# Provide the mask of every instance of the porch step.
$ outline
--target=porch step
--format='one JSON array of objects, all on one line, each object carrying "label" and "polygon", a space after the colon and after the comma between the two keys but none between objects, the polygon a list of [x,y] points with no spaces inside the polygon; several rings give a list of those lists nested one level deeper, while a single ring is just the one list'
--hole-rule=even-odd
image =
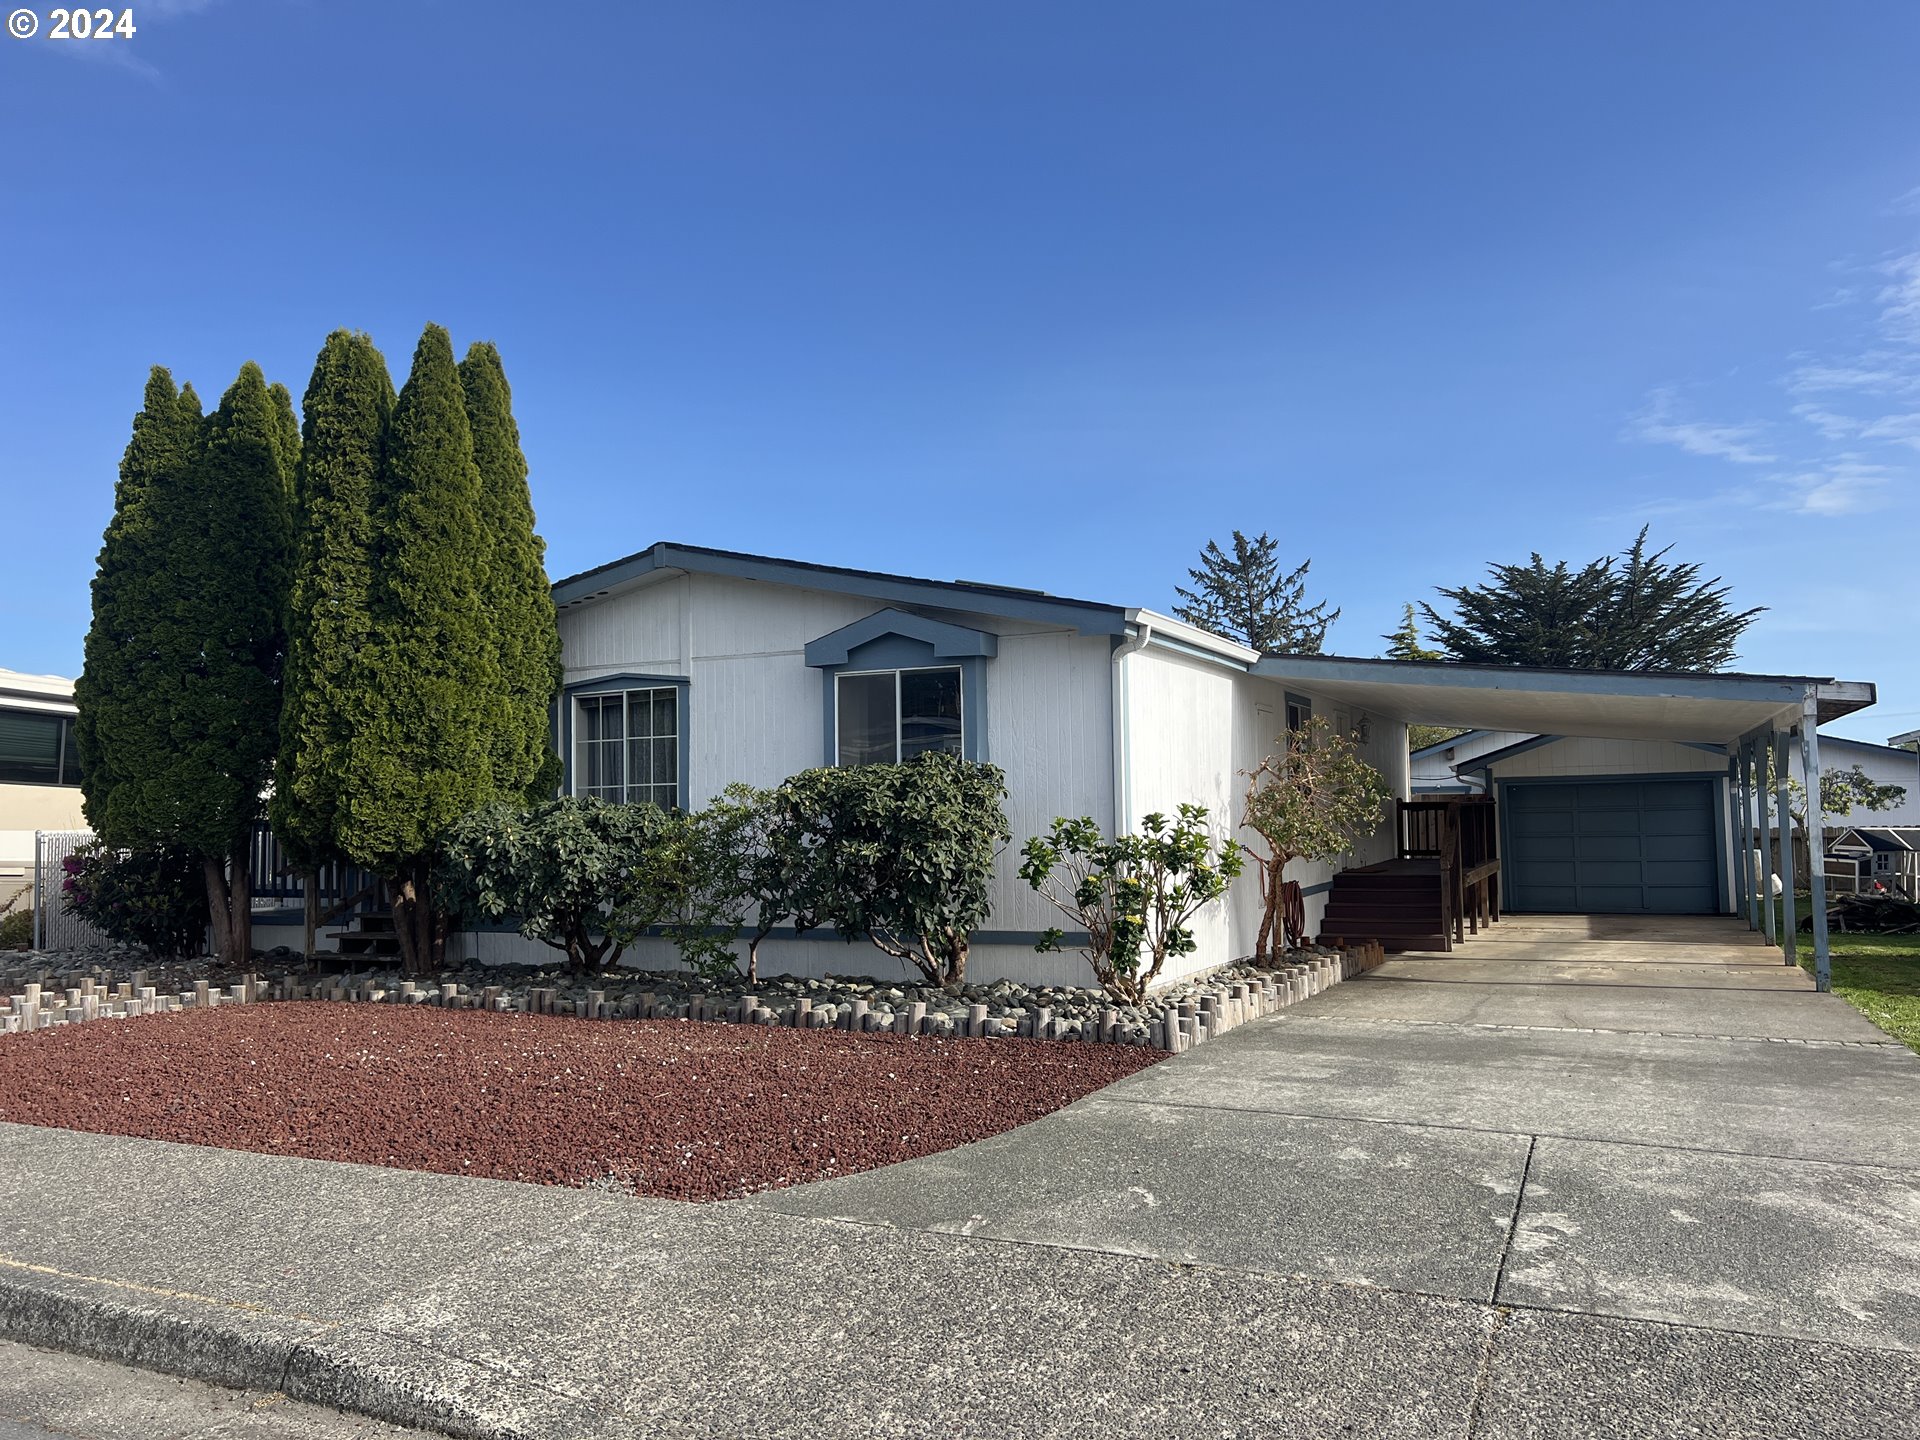
[{"label": "porch step", "polygon": [[1375,941],[1388,951],[1446,951],[1450,949],[1449,939],[1436,925],[1418,926],[1385,926],[1377,924],[1351,924],[1343,926],[1322,925],[1318,938],[1322,945],[1337,941],[1349,945]]},{"label": "porch step", "polygon": [[351,928],[326,932],[326,938],[336,941],[339,954],[390,957],[401,954],[392,912],[365,912],[355,915]]}]

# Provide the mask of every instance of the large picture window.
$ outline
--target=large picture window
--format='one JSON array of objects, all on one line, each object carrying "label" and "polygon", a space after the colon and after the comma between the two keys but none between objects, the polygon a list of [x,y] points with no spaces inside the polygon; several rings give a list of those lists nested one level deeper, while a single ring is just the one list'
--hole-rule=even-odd
[{"label": "large picture window", "polygon": [[576,696],[574,794],[596,796],[618,803],[652,802],[667,810],[680,807],[679,696],[676,688],[669,686]]},{"label": "large picture window", "polygon": [[81,779],[71,717],[35,711],[0,709],[0,783],[78,786]]},{"label": "large picture window", "polygon": [[836,677],[836,758],[839,766],[899,762],[930,751],[964,754],[961,671],[957,666],[841,674]]}]

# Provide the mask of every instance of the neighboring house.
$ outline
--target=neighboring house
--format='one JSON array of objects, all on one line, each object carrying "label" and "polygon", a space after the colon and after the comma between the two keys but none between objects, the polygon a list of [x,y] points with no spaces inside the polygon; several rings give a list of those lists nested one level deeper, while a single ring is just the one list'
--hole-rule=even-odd
[{"label": "neighboring house", "polygon": [[1441,742],[1411,751],[1409,760],[1410,788],[1415,795],[1483,794],[1482,779],[1472,763],[1481,756],[1533,737],[1525,732],[1472,729]]},{"label": "neighboring house", "polygon": [[0,670],[0,907],[32,885],[36,830],[84,830],[77,754],[73,739],[73,681],[64,678]]}]

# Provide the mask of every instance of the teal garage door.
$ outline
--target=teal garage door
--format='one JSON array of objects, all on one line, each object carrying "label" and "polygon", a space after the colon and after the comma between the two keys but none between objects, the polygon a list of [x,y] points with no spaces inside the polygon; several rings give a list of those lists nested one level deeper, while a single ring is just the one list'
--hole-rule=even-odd
[{"label": "teal garage door", "polygon": [[1509,784],[1501,787],[1507,845],[1503,909],[1533,912],[1699,914],[1719,913],[1720,886],[1714,781],[1706,778],[1635,781],[1577,781]]}]

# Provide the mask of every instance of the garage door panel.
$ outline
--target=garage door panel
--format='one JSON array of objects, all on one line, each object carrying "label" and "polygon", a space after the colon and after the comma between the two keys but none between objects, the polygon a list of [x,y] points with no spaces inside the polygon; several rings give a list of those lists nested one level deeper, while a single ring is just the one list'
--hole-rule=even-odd
[{"label": "garage door panel", "polygon": [[1634,866],[1636,876],[1643,857],[1643,840],[1638,834],[1606,834],[1600,835],[1582,836],[1578,849],[1580,861],[1595,863],[1625,863]]},{"label": "garage door panel", "polygon": [[1503,790],[1509,853],[1506,862],[1509,909],[1605,913],[1715,913],[1719,910],[1720,861],[1714,782],[1703,778],[1639,781],[1575,781],[1545,785],[1517,784]]}]

